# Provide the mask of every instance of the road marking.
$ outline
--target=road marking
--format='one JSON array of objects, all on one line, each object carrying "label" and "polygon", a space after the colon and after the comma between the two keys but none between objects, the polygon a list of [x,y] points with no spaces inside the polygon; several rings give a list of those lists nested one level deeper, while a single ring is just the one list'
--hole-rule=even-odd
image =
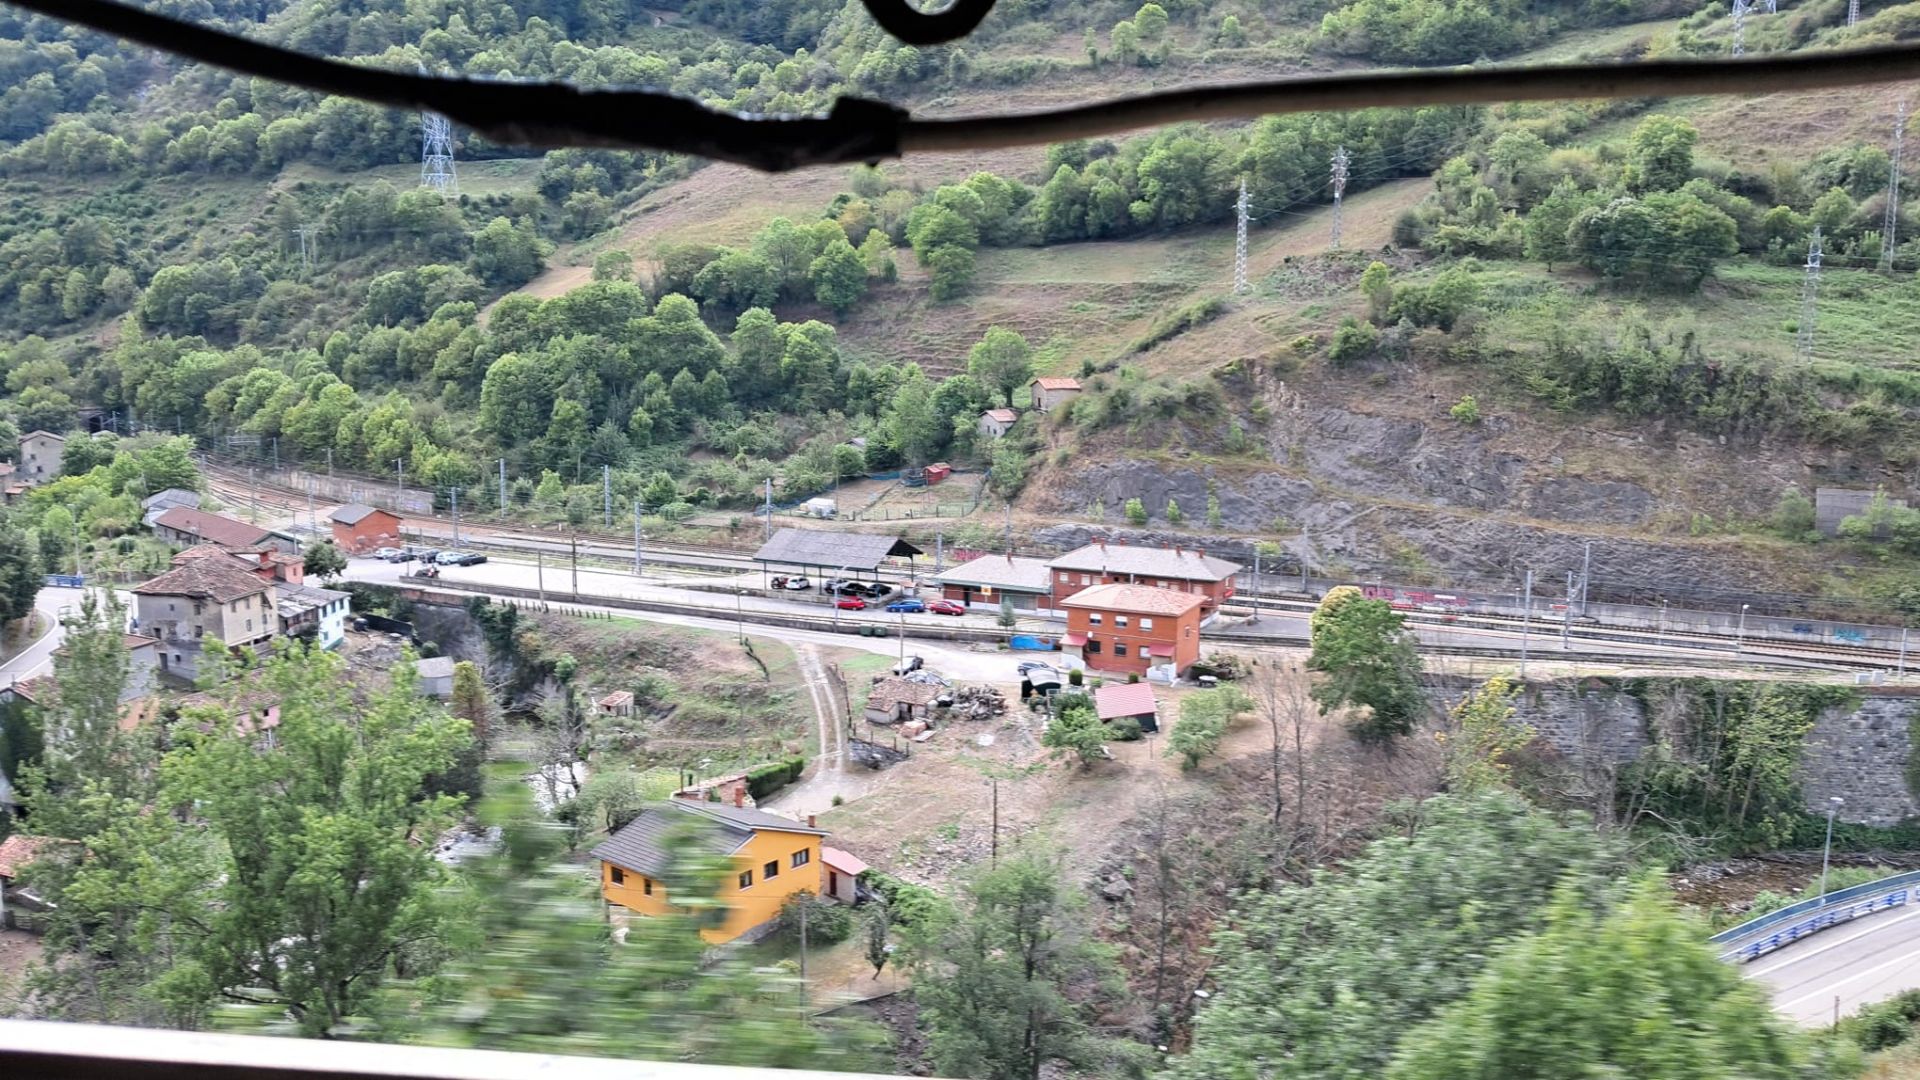
[{"label": "road marking", "polygon": [[[1801,952],[1768,967],[1747,969],[1749,977],[1759,978],[1785,967],[1793,966],[1819,955],[1912,918],[1920,917],[1920,906],[1914,906],[1897,918],[1889,919],[1861,929],[1857,932],[1824,944],[1819,948]],[[1783,953],[1793,947],[1790,945],[1779,951]]]},{"label": "road marking", "polygon": [[1914,957],[1920,957],[1920,947],[1912,951],[1881,963],[1863,971],[1859,971],[1830,983],[1817,992],[1776,1004],[1782,1010],[1789,1010],[1794,1006],[1807,1001],[1832,997],[1835,988],[1876,973],[1888,967],[1910,962]]}]

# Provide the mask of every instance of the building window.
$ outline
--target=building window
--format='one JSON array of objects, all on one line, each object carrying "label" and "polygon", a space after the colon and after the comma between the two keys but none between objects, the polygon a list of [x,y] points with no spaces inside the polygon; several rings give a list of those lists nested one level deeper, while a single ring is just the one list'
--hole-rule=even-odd
[{"label": "building window", "polygon": [[743,890],[751,887],[753,883],[753,870],[742,871],[738,876],[738,887]]},{"label": "building window", "polygon": [[1122,642],[1116,642],[1114,646],[1113,653],[1114,657],[1126,657],[1128,653],[1127,645]]},{"label": "building window", "polygon": [[1101,643],[1096,640],[1089,640],[1084,647],[1084,652],[1091,655],[1101,653]]},{"label": "building window", "polygon": [[1098,626],[1103,624],[1103,614],[1098,612],[1093,612],[1089,614],[1089,621],[1091,625]]},{"label": "building window", "polygon": [[770,880],[778,876],[780,871],[779,865],[777,859],[764,864],[762,872],[763,880]]},{"label": "building window", "polygon": [[810,863],[810,849],[803,849],[793,853],[791,857],[791,866],[797,868],[806,865]]},{"label": "building window", "polygon": [[1089,575],[1083,573],[1080,576],[1080,583],[1082,586],[1086,586],[1090,584]]},{"label": "building window", "polygon": [[246,622],[246,630],[250,633],[253,629],[253,621],[250,617]]},{"label": "building window", "polygon": [[203,614],[204,610],[204,603],[202,600],[196,599],[193,605],[195,615]]},{"label": "building window", "polygon": [[654,884],[650,878],[642,877],[642,890],[644,895],[652,895],[654,890]]},{"label": "building window", "polygon": [[1153,619],[1144,617],[1139,620],[1139,628],[1145,631],[1151,631],[1153,628]]},{"label": "building window", "polygon": [[624,872],[620,867],[614,866],[610,866],[610,880],[613,885],[624,885],[625,881],[625,876]]},{"label": "building window", "polygon": [[1071,581],[1071,574],[1064,572],[1058,572],[1058,581],[1063,584],[1069,584]]},{"label": "building window", "polygon": [[232,601],[230,604],[230,612],[237,613],[239,609],[239,601]]},{"label": "building window", "polygon": [[1126,628],[1129,624],[1127,615],[1116,615],[1114,625],[1118,628]]}]

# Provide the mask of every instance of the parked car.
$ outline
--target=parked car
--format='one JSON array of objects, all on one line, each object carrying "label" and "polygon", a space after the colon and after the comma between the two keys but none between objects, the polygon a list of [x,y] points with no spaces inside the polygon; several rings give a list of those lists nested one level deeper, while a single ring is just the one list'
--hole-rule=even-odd
[{"label": "parked car", "polygon": [[836,608],[843,610],[863,610],[868,606],[865,600],[855,596],[843,596],[836,600]]},{"label": "parked car", "polygon": [[811,585],[809,579],[804,576],[794,576],[784,579],[783,583],[780,579],[776,579],[778,587],[794,591],[800,591],[809,589]]},{"label": "parked car", "polygon": [[381,547],[369,553],[368,557],[384,561],[395,561],[393,557],[401,554],[401,550],[396,548],[388,547]]},{"label": "parked car", "polygon": [[1037,669],[1046,669],[1051,672],[1055,666],[1051,663],[1042,661],[1027,661],[1018,663],[1017,668],[1018,673],[1024,676]]},{"label": "parked car", "polygon": [[927,609],[927,605],[917,599],[901,599],[886,605],[885,610],[889,613],[924,613]]},{"label": "parked car", "polygon": [[432,564],[436,563],[440,554],[440,549],[420,549],[415,552],[417,559],[423,563]]},{"label": "parked car", "polygon": [[885,583],[876,582],[866,586],[867,595],[877,599],[890,595],[895,591],[894,587]]},{"label": "parked car", "polygon": [[463,565],[464,553],[450,550],[436,552],[433,562],[438,565]]},{"label": "parked car", "polygon": [[966,609],[962,604],[950,600],[938,599],[926,604],[928,612],[941,615],[959,616],[967,614]]},{"label": "parked car", "polygon": [[416,553],[407,549],[389,549],[380,549],[388,553],[383,556],[389,563],[405,563],[414,561],[417,557]]},{"label": "parked car", "polygon": [[483,564],[488,561],[487,557],[483,554],[472,552],[461,552],[458,565],[465,566],[469,566]]}]

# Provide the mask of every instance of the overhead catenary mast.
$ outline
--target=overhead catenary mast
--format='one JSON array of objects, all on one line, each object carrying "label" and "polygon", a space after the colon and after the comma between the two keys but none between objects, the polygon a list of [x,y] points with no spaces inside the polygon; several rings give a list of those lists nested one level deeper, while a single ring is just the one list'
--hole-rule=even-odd
[{"label": "overhead catenary mast", "polygon": [[1821,268],[1822,250],[1822,235],[1820,227],[1816,224],[1810,238],[1803,287],[1803,292],[1796,348],[1797,357],[1801,362],[1811,361],[1814,341],[1814,329],[1817,310],[1817,294]]},{"label": "overhead catenary mast", "polygon": [[1891,270],[1893,266],[1900,206],[1900,191],[1904,133],[1907,122],[1907,103],[1904,98],[1898,102],[1890,156],[1890,172],[1882,230],[1882,246],[1878,264],[1878,269]]},{"label": "overhead catenary mast", "polygon": [[1342,214],[1344,190],[1349,179],[1350,158],[1343,144],[1337,148],[1332,160],[1331,175],[1333,195],[1333,208],[1330,246],[1336,250],[1341,246],[1341,236]]},{"label": "overhead catenary mast", "polygon": [[1247,266],[1248,250],[1249,201],[1246,179],[1242,175],[1236,205],[1236,230],[1235,267],[1233,291],[1236,295],[1248,292]]}]

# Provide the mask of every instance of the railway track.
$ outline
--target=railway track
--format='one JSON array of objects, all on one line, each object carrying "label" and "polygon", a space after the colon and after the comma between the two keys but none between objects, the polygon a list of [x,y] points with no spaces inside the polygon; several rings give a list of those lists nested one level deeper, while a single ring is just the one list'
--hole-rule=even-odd
[{"label": "railway track", "polygon": [[[1903,656],[1895,650],[1821,642],[1799,642],[1752,633],[1744,637],[1683,629],[1649,630],[1575,621],[1570,635],[1589,641],[1606,641],[1662,647],[1693,647],[1725,654],[1714,659],[1752,664],[1759,658],[1804,662],[1825,662],[1844,668],[1893,670],[1905,663],[1920,665],[1920,656]],[[560,532],[462,517],[457,526],[463,546],[485,546],[484,538],[553,551],[577,545],[582,554],[622,562],[633,555],[632,535],[588,529]],[[214,493],[236,505],[247,504],[294,513],[306,511],[308,493],[250,477],[242,470],[202,461],[201,466]],[[725,545],[648,541],[643,545],[646,559],[669,564],[676,557],[714,562],[727,562],[744,571],[761,569],[751,558],[752,549]],[[1456,614],[1416,608],[1402,612],[1414,626],[1519,632],[1525,619],[1518,615],[1487,613]],[[1317,600],[1279,589],[1236,594],[1234,606],[1305,614],[1317,607]],[[407,515],[405,525],[422,532],[454,533],[457,524],[451,516]],[[1559,621],[1538,617],[1530,622],[1541,638],[1540,656],[1552,653],[1551,639],[1561,633]],[[1256,638],[1262,635],[1223,635]]]}]

